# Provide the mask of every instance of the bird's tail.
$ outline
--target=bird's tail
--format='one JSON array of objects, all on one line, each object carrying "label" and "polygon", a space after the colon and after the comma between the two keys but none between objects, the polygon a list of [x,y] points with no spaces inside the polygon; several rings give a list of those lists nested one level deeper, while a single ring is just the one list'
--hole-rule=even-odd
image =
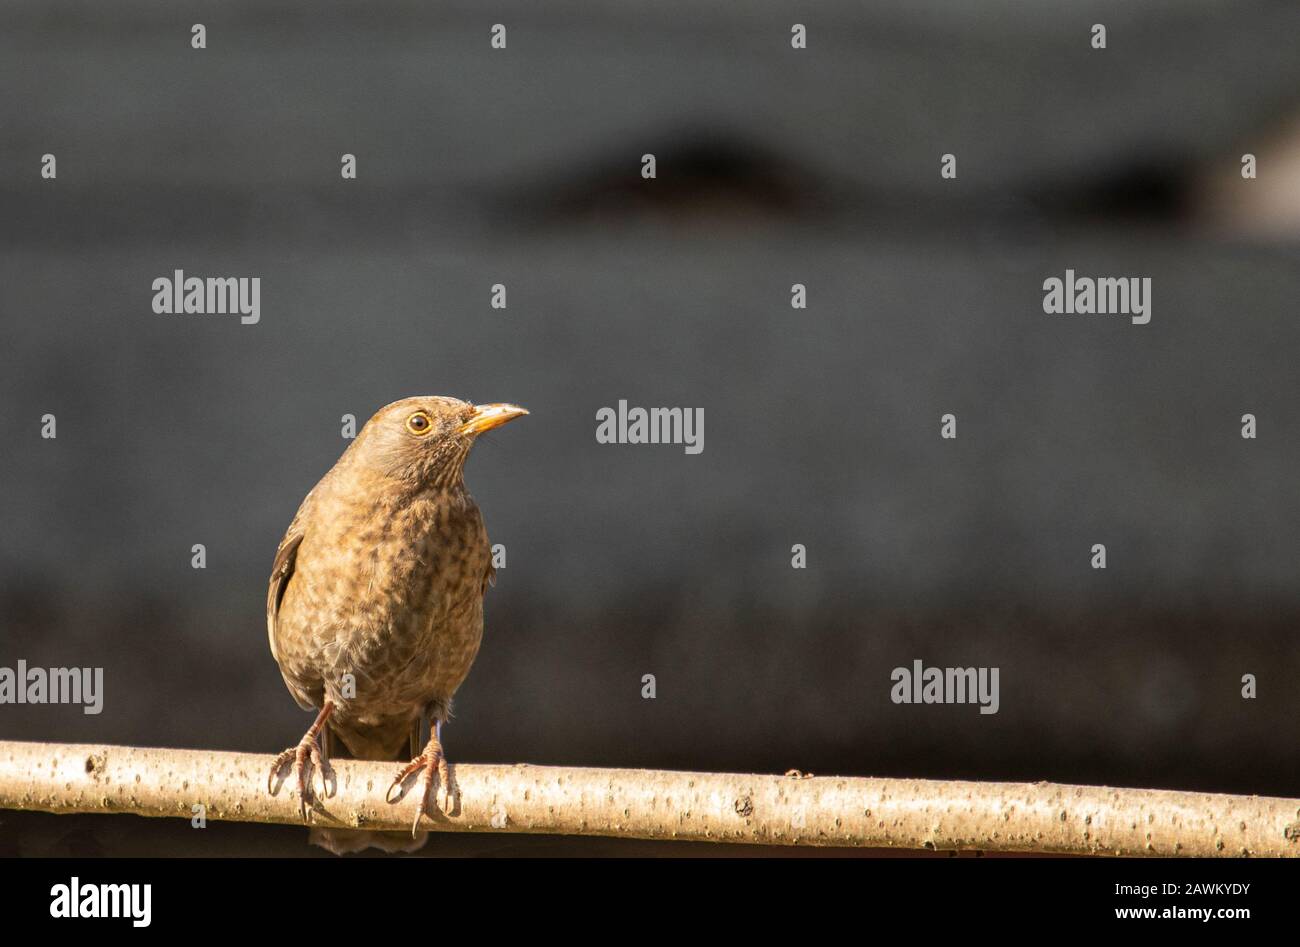
[{"label": "bird's tail", "polygon": [[[411,833],[404,831],[383,831],[322,827],[312,827],[309,831],[309,842],[336,855],[355,854],[372,848],[388,853],[410,853],[420,850],[427,843],[430,832]],[[383,762],[389,757],[396,764],[404,763],[420,753],[419,738],[420,732],[418,723],[411,728],[409,738],[396,753],[382,752]],[[327,726],[325,734],[327,758],[358,758],[332,729]],[[373,754],[366,754],[366,758],[371,758]]]}]

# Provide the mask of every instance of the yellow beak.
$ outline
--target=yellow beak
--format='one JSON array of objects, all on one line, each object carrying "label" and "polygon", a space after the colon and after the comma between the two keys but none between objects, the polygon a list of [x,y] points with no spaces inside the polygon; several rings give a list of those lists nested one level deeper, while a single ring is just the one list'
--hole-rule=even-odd
[{"label": "yellow beak", "polygon": [[529,414],[527,410],[517,405],[505,403],[475,405],[473,416],[458,428],[458,433],[464,435],[477,435],[502,425],[518,417]]}]

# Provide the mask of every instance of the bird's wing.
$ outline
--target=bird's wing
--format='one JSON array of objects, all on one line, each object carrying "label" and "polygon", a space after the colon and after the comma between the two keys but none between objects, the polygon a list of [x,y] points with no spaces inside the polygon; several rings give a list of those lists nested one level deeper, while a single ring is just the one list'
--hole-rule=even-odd
[{"label": "bird's wing", "polygon": [[278,613],[288,585],[296,567],[296,555],[306,533],[306,525],[321,483],[317,483],[303,500],[277,550],[269,582],[267,598],[267,626],[270,649],[278,664],[280,659],[276,643],[276,636]]},{"label": "bird's wing", "polygon": [[294,572],[297,551],[304,537],[304,532],[295,529],[297,519],[291,527],[278,548],[269,582],[267,598],[267,624],[270,647],[273,656],[279,663],[279,656],[276,644],[276,628],[279,609],[289,580]]},{"label": "bird's wing", "polygon": [[495,584],[496,571],[489,558],[488,565],[481,582],[481,595],[485,597],[488,587]]}]

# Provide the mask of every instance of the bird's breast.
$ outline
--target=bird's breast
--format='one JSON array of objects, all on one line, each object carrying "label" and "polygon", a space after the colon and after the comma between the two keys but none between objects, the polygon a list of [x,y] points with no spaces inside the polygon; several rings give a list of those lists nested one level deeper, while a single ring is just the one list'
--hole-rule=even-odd
[{"label": "bird's breast", "polygon": [[337,503],[308,530],[298,554],[298,566],[282,604],[280,621],[301,631],[311,653],[307,658],[328,676],[353,675],[361,702],[366,689],[373,700],[403,704],[433,696],[448,697],[463,679],[477,652],[482,633],[482,578],[489,566],[490,550],[480,514],[472,502],[422,501],[395,503],[378,499],[359,504]]}]

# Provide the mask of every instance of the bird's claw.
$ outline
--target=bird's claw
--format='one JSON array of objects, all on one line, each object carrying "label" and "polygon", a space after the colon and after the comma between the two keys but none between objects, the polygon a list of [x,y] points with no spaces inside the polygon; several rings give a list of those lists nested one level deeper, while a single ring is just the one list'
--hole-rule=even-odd
[{"label": "bird's claw", "polygon": [[459,795],[449,764],[441,747],[435,740],[423,752],[404,767],[391,784],[385,796],[386,802],[393,804],[402,798],[401,793],[395,799],[392,792],[399,789],[408,777],[419,770],[420,775],[417,785],[417,810],[412,826],[412,837],[417,834],[419,823],[426,813],[430,788],[436,772],[439,788],[444,793],[443,812],[451,813],[453,795]]},{"label": "bird's claw", "polygon": [[275,791],[273,787],[275,778],[283,766],[292,760],[293,764],[293,773],[297,786],[300,802],[300,811],[303,821],[307,822],[307,804],[309,800],[315,801],[315,795],[312,785],[312,769],[320,773],[322,793],[327,797],[333,794],[330,784],[332,780],[332,770],[324,760],[315,737],[309,734],[302,739],[296,746],[285,750],[278,755],[272,765],[268,778],[268,792],[274,796]]}]

